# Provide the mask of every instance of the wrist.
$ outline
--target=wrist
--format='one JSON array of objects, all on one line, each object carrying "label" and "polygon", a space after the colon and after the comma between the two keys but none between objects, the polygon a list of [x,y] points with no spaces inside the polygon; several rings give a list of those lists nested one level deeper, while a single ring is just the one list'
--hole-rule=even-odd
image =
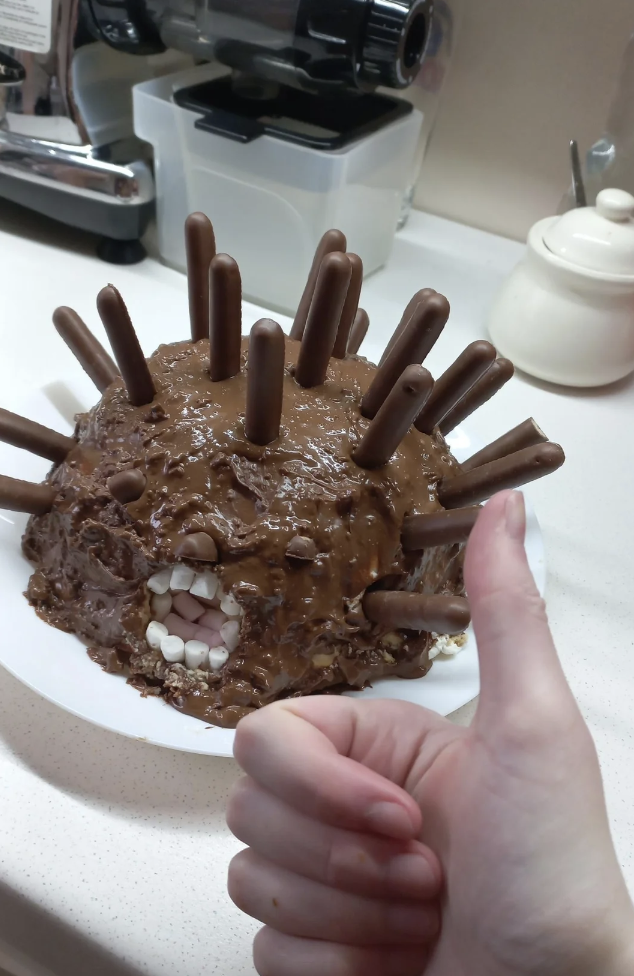
[{"label": "wrist", "polygon": [[598,966],[593,972],[597,976],[634,976],[634,905],[623,921],[614,935],[611,946],[607,949],[604,963]]},{"label": "wrist", "polygon": [[634,916],[630,921],[630,926],[628,932],[624,933],[623,944],[618,950],[613,961],[612,967],[608,972],[608,976],[634,976]]},{"label": "wrist", "polygon": [[579,938],[579,929],[575,941],[576,947],[571,957],[561,966],[554,968],[558,976],[634,976],[634,905],[627,899],[626,904],[611,903],[609,908],[606,904],[605,915],[597,914],[593,923],[585,928],[586,938]]}]

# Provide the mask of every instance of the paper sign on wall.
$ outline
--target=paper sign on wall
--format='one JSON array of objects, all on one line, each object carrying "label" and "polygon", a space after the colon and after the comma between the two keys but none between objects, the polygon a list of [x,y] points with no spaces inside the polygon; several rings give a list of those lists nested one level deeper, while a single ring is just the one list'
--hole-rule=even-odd
[{"label": "paper sign on wall", "polygon": [[0,0],[0,45],[34,53],[45,54],[49,52],[51,43],[52,0]]}]

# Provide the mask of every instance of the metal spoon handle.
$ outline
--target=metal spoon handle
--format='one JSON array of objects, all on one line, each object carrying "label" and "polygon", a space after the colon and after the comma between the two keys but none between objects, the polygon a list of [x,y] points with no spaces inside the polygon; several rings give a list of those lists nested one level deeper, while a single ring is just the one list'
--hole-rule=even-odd
[{"label": "metal spoon handle", "polygon": [[576,140],[571,140],[570,145],[570,151],[572,171],[573,191],[577,208],[582,208],[587,206],[587,197],[584,183],[578,144]]}]

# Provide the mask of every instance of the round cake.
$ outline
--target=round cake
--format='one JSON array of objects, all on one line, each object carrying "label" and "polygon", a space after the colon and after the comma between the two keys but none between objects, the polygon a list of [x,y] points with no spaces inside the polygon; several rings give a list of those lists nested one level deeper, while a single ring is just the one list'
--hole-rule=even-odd
[{"label": "round cake", "polygon": [[461,644],[470,617],[462,579],[463,550],[481,501],[497,488],[528,481],[559,467],[564,454],[529,421],[462,468],[451,454],[443,434],[500,387],[512,373],[488,342],[473,343],[436,383],[421,363],[445,325],[449,310],[446,300],[428,289],[414,297],[378,368],[356,355],[368,318],[359,309],[360,263],[335,234],[322,242],[290,339],[269,319],[256,323],[248,339],[241,336],[240,283],[235,261],[216,253],[211,226],[198,214],[187,225],[192,339],[162,346],[145,361],[119,293],[111,285],[99,295],[98,307],[117,360],[116,366],[70,308],[56,311],[56,326],[103,393],[97,406],[78,418],[74,438],[66,438],[3,411],[0,436],[56,462],[44,486],[1,480],[0,504],[32,513],[24,538],[24,552],[36,567],[26,595],[46,622],[84,638],[92,658],[108,671],[125,673],[143,695],[161,695],[173,706],[208,723],[232,727],[245,714],[280,698],[361,687],[386,674],[409,678],[425,676],[436,653]]},{"label": "round cake", "polygon": [[[207,720],[232,725],[246,710],[280,697],[342,685],[362,686],[370,679],[389,672],[418,677],[429,669],[429,634],[389,630],[366,619],[361,604],[367,588],[377,584],[432,593],[462,593],[460,549],[457,545],[406,555],[401,548],[401,531],[406,515],[439,510],[435,488],[440,479],[458,468],[440,435],[429,437],[410,430],[385,470],[369,471],[355,465],[350,456],[368,425],[358,408],[374,370],[362,361],[332,361],[325,383],[316,390],[300,387],[293,378],[298,343],[287,340],[280,439],[265,448],[251,443],[245,434],[247,344],[243,343],[242,368],[238,376],[212,385],[209,379],[209,344],[185,342],[161,347],[148,363],[158,393],[152,407],[131,407],[122,381],[113,383],[94,410],[78,420],[77,445],[49,478],[58,495],[52,512],[31,519],[24,542],[26,556],[39,566],[29,585],[29,598],[50,623],[81,635],[98,648],[114,648],[143,687],[162,687],[176,706]],[[174,602],[184,610],[180,638],[205,637],[198,625],[230,635],[228,661],[217,671],[186,669],[185,662],[170,664],[144,640],[151,619],[180,630],[172,616]],[[114,499],[107,483],[114,475],[133,471],[141,474],[145,490],[139,499],[125,504]],[[196,558],[208,539],[210,551]]]}]

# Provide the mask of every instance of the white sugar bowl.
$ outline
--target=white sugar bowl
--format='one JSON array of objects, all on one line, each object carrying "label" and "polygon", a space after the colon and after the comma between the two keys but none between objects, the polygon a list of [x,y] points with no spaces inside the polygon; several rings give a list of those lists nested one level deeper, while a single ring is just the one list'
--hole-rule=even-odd
[{"label": "white sugar bowl", "polygon": [[607,189],[598,194],[596,207],[581,208],[539,222],[530,230],[526,256],[508,278],[495,300],[489,319],[489,333],[500,354],[512,360],[520,369],[543,380],[578,387],[592,387],[611,383],[634,371],[634,197],[624,191]]}]

